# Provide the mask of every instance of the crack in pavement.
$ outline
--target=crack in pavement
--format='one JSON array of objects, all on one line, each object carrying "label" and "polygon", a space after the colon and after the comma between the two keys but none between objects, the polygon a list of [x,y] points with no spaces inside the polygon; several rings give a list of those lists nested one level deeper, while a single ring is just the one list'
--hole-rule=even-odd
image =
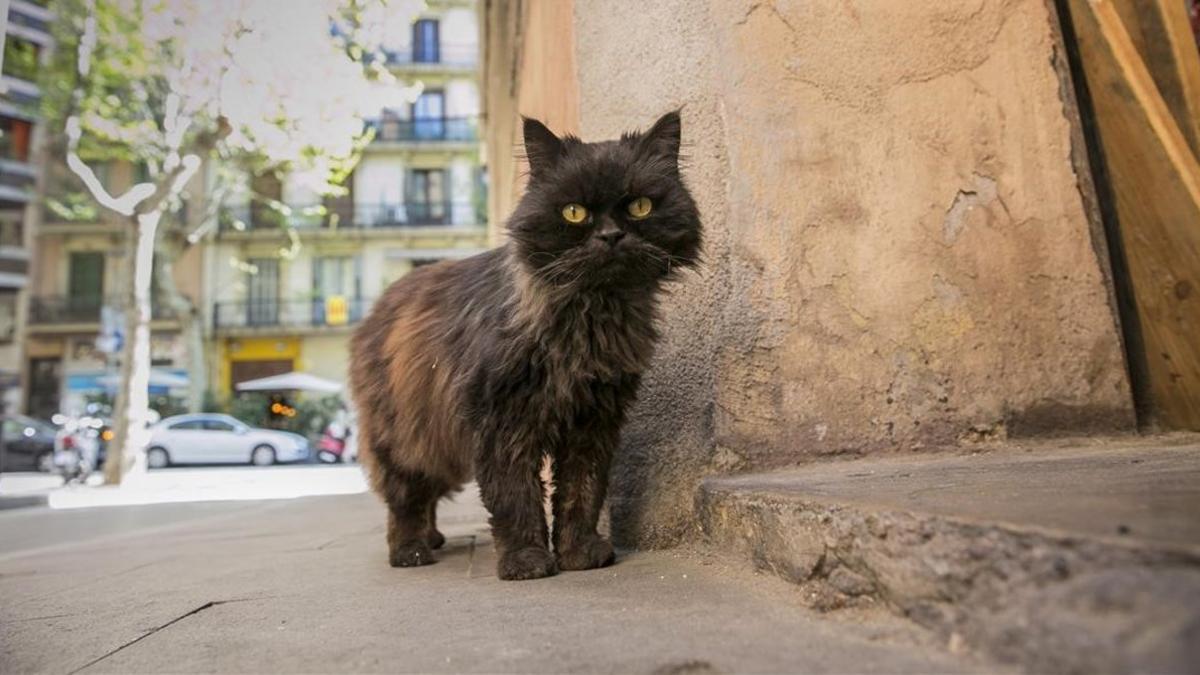
[{"label": "crack in pavement", "polygon": [[210,601],[191,610],[163,624],[153,628],[139,636],[109,651],[78,668],[71,671],[67,675],[75,675],[159,632],[187,618],[218,605],[255,600],[261,598],[238,598],[227,600]]},{"label": "crack in pavement", "polygon": [[0,620],[0,625],[5,625],[35,621],[44,620],[74,616],[78,615],[75,613],[63,613],[59,614],[22,618],[20,619]]}]

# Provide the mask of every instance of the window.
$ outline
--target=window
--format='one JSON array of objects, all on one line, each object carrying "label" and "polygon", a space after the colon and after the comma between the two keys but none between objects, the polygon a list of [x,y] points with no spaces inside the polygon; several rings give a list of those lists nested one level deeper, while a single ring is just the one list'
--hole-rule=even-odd
[{"label": "window", "polygon": [[237,429],[231,424],[222,420],[210,419],[203,422],[203,427],[208,430],[213,431],[232,432]]},{"label": "window", "polygon": [[22,248],[25,246],[24,237],[24,230],[23,223],[19,216],[12,218],[9,213],[4,213],[0,212],[0,247],[13,247]]},{"label": "window", "polygon": [[431,90],[422,93],[412,105],[411,113],[414,138],[418,140],[425,139],[443,139],[446,135],[446,126],[444,100],[444,92],[436,90]]},{"label": "window", "polygon": [[447,221],[449,197],[446,188],[447,180],[446,171],[442,169],[417,169],[409,171],[406,195],[406,203],[408,214],[408,219],[411,224],[443,224]]},{"label": "window", "polygon": [[278,323],[279,313],[279,261],[275,258],[254,258],[247,261],[252,267],[252,271],[248,272],[247,286],[248,290],[247,305],[247,325],[274,325]]},{"label": "window", "polygon": [[197,420],[185,420],[171,425],[170,429],[174,431],[187,430],[202,430],[204,426],[204,422]]},{"label": "window", "polygon": [[41,48],[37,43],[8,34],[5,41],[2,73],[6,75],[33,82],[37,79]]},{"label": "window", "polygon": [[29,361],[30,384],[27,397],[27,411],[30,415],[43,418],[49,418],[59,411],[59,400],[62,381],[62,360],[59,356],[51,358],[34,358]]},{"label": "window", "polygon": [[67,310],[74,321],[94,321],[99,318],[103,295],[105,258],[102,252],[72,252],[69,257]]},{"label": "window", "polygon": [[355,257],[345,256],[331,256],[314,258],[313,286],[314,292],[321,298],[327,298],[332,296],[359,297],[361,285],[359,260]]},{"label": "window", "polygon": [[431,19],[420,19],[413,24],[413,39],[412,44],[413,50],[412,59],[414,63],[436,63],[440,61],[440,55],[439,24],[437,20]]}]

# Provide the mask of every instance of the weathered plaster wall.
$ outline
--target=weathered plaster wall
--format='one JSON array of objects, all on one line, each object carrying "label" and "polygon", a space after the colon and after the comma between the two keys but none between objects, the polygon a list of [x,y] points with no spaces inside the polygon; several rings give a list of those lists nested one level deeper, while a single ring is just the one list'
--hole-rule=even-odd
[{"label": "weathered plaster wall", "polygon": [[707,267],[677,289],[667,306],[666,338],[630,428],[614,482],[614,525],[627,541],[651,544],[674,540],[689,528],[695,477],[703,473],[788,464],[830,455],[912,450],[1021,434],[1130,429],[1134,423],[1127,378],[1102,261],[1093,246],[1071,158],[1071,133],[1052,60],[1055,36],[1045,0],[787,1],[615,1],[575,3],[574,24],[581,132],[585,138],[605,138],[648,123],[666,109],[683,105],[688,178],[708,224]]},{"label": "weathered plaster wall", "polygon": [[517,113],[541,117],[557,132],[580,131],[585,139],[607,138],[649,123],[667,109],[683,106],[686,174],[707,224],[706,267],[675,288],[666,306],[664,340],[633,417],[612,479],[613,529],[624,543],[655,545],[676,542],[693,528],[695,483],[704,474],[794,464],[836,455],[910,451],[1024,435],[1132,429],[1134,420],[1101,241],[1094,240],[1072,160],[1072,129],[1055,66],[1056,30],[1045,0],[861,0],[683,0],[534,1],[489,3],[486,78],[493,221],[501,224],[521,186]]}]

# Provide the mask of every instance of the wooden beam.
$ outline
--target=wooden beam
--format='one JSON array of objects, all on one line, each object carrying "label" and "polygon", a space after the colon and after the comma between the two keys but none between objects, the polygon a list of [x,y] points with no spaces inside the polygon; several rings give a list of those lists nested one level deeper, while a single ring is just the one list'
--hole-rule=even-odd
[{"label": "wooden beam", "polygon": [[1191,29],[1185,3],[1180,0],[1110,0],[1181,131],[1195,157],[1200,157],[1200,52],[1197,48]]},{"label": "wooden beam", "polygon": [[1136,316],[1122,318],[1138,322],[1146,354],[1152,415],[1162,427],[1200,430],[1200,164],[1123,21],[1119,10],[1111,0],[1068,0],[1069,6],[1114,202],[1119,232],[1135,296]]}]

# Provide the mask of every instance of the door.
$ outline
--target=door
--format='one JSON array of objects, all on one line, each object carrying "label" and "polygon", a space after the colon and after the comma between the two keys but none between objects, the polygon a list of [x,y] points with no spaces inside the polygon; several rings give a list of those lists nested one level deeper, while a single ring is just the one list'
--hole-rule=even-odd
[{"label": "door", "polygon": [[413,127],[414,138],[418,140],[437,140],[446,138],[445,99],[444,91],[436,90],[429,90],[422,93],[412,105],[411,115]]},{"label": "door", "polygon": [[173,463],[193,464],[198,463],[209,463],[213,461],[211,458],[202,421],[198,420],[186,420],[172,424],[164,435],[163,444],[166,448]]},{"label": "door", "polygon": [[279,320],[279,260],[274,258],[255,258],[247,261],[253,268],[247,274],[247,313],[246,324],[252,326],[268,326],[277,325]]},{"label": "door", "polygon": [[360,303],[356,302],[360,296],[361,278],[359,261],[358,257],[342,256],[331,256],[314,259],[313,275],[315,296],[312,309],[314,325],[337,323],[326,320],[326,306],[331,298],[340,298],[348,304],[350,321],[358,321],[357,308]]},{"label": "door", "polygon": [[443,224],[447,222],[449,200],[446,188],[447,179],[446,172],[441,169],[418,169],[409,171],[406,203],[410,224]]},{"label": "door", "polygon": [[242,463],[249,462],[251,450],[248,444],[246,435],[238,433],[238,429],[228,422],[217,419],[205,419],[203,424],[206,448],[212,462],[229,463]]},{"label": "door", "polygon": [[439,22],[434,19],[421,19],[413,23],[413,38],[412,42],[413,50],[412,59],[414,63],[436,63],[440,61],[440,31]]},{"label": "door", "polygon": [[60,358],[36,358],[30,360],[29,377],[29,389],[26,409],[30,416],[40,419],[49,419],[59,411],[60,391],[62,380],[62,363]]},{"label": "door", "polygon": [[284,223],[284,219],[281,213],[271,206],[271,202],[282,202],[282,181],[273,173],[264,173],[253,176],[251,180],[251,191],[253,196],[250,207],[249,222],[250,229],[271,229],[281,227]]},{"label": "door", "polygon": [[37,469],[37,456],[45,452],[53,452],[53,444],[48,444],[46,432],[32,424],[32,420],[15,417],[6,417],[0,424],[0,471],[29,471]]},{"label": "door", "polygon": [[230,365],[231,381],[235,386],[242,382],[287,373],[295,370],[293,361],[289,359],[271,359],[269,360],[245,360],[233,361]]},{"label": "door", "polygon": [[68,278],[68,295],[66,302],[67,320],[75,322],[84,322],[97,321],[103,301],[104,275],[105,258],[102,252],[72,252],[69,257]]}]

